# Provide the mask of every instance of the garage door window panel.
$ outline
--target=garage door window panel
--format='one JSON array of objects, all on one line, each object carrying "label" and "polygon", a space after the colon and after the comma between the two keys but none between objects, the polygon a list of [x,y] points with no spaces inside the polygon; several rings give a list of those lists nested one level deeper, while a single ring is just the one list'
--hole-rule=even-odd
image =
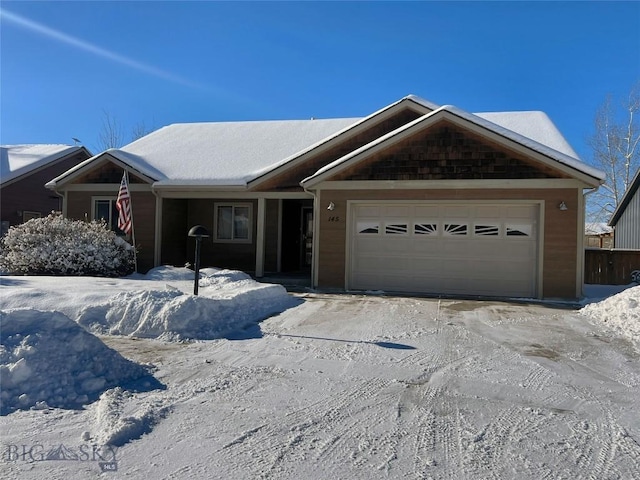
[{"label": "garage door window panel", "polygon": [[444,223],[443,236],[466,236],[468,231],[468,225],[465,223]]},{"label": "garage door window panel", "polygon": [[408,222],[398,222],[394,221],[385,224],[385,235],[408,235]]},{"label": "garage door window panel", "polygon": [[434,236],[438,235],[438,224],[434,222],[425,221],[425,222],[414,223],[414,235]]},{"label": "garage door window panel", "polygon": [[380,230],[380,223],[373,221],[362,220],[357,222],[357,230],[358,234],[369,235],[375,235],[379,234]]},{"label": "garage door window panel", "polygon": [[529,224],[506,224],[506,235],[509,237],[531,237],[533,233],[533,225]]},{"label": "garage door window panel", "polygon": [[474,224],[474,233],[476,236],[491,237],[498,237],[500,234],[500,225],[495,223],[483,222],[484,223]]}]

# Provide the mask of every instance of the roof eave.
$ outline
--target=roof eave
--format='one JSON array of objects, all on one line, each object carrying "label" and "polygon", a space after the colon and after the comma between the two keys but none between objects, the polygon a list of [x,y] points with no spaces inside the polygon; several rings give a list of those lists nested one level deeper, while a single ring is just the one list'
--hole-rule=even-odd
[{"label": "roof eave", "polygon": [[302,161],[308,156],[329,147],[341,137],[353,132],[355,134],[361,128],[366,128],[366,125],[376,118],[387,115],[392,115],[398,109],[402,108],[402,104],[412,103],[415,108],[422,113],[426,113],[437,109],[438,105],[415,95],[408,95],[393,103],[384,107],[322,140],[311,146],[289,157],[278,164],[248,181],[247,185],[249,189],[254,188],[261,183]]},{"label": "roof eave", "polygon": [[399,141],[423,127],[430,125],[443,118],[448,119],[460,125],[474,126],[478,129],[482,129],[498,137],[504,143],[509,142],[531,151],[542,157],[547,158],[557,166],[583,181],[586,185],[597,187],[603,183],[604,173],[593,169],[583,169],[576,168],[578,160],[557,151],[486,120],[452,106],[445,105],[403,126],[344,156],[319,170],[315,174],[303,179],[300,183],[303,188],[311,188],[328,177],[342,170],[346,164],[365,154],[370,150],[383,148],[388,141]]}]

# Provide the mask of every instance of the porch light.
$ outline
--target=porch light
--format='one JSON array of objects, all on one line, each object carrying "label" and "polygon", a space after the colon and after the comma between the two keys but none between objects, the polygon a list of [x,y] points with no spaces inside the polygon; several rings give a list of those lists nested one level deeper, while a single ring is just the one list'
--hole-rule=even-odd
[{"label": "porch light", "polygon": [[559,210],[564,211],[568,210],[568,208],[565,202],[564,201],[560,201],[562,202],[558,205]]},{"label": "porch light", "polygon": [[332,202],[330,202],[327,208],[327,210],[332,211],[335,209],[335,204]]},{"label": "porch light", "polygon": [[199,274],[200,262],[200,254],[201,244],[202,238],[208,238],[209,234],[208,230],[202,225],[196,225],[189,230],[188,235],[190,237],[195,237],[196,241],[195,254],[195,265],[194,288],[194,295],[197,296],[198,294]]}]

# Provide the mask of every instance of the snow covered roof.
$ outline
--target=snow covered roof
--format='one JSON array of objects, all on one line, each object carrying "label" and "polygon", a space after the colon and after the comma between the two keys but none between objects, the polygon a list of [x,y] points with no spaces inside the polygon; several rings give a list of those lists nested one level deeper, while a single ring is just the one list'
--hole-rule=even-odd
[{"label": "snow covered roof", "polygon": [[320,169],[313,175],[303,180],[302,183],[310,185],[316,183],[330,171],[363,153],[382,144],[393,137],[398,137],[402,134],[424,123],[430,122],[442,115],[449,114],[450,119],[461,119],[471,125],[475,125],[533,150],[562,164],[599,181],[603,181],[605,177],[604,172],[589,166],[580,160],[578,156],[569,145],[545,113],[541,112],[504,112],[473,114],[451,105],[445,105],[387,134],[331,163]]},{"label": "snow covered roof", "polygon": [[609,234],[613,232],[613,228],[607,225],[607,223],[598,222],[594,223],[585,223],[585,235],[600,235]]},{"label": "snow covered roof", "polygon": [[[599,179],[603,173],[585,166],[544,112],[502,112],[471,114],[451,106],[443,107],[414,95],[409,95],[365,117],[325,119],[194,123],[173,124],[158,130],[120,149],[111,149],[105,152],[153,180],[155,187],[184,186],[223,187],[244,187],[268,173],[293,161],[349,131],[364,127],[373,118],[388,114],[405,105],[419,112],[424,116],[382,138],[399,133],[411,125],[436,113],[445,110],[544,154],[560,162]],[[50,182],[48,187],[54,187],[74,172],[100,158],[102,153],[86,161]],[[368,144],[373,147],[380,139]],[[338,161],[349,159],[350,154]]]},{"label": "snow covered roof", "polygon": [[14,179],[35,170],[84,148],[81,146],[73,146],[61,144],[23,144],[21,145],[4,145],[0,146],[0,183],[4,183]]},{"label": "snow covered roof", "polygon": [[[111,149],[106,152],[156,181],[154,185],[187,185],[244,186],[250,180],[332,135],[357,122],[359,118],[226,122],[194,123],[173,124],[162,128],[119,149]],[[53,184],[101,155],[97,155],[51,182]]]}]

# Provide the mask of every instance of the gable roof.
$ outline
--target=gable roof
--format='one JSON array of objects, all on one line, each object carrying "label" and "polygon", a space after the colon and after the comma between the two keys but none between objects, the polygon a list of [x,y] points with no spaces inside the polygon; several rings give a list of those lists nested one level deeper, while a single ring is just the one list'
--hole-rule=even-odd
[{"label": "gable roof", "polygon": [[634,177],[631,183],[626,191],[607,225],[614,227],[617,223],[621,216],[624,212],[634,196],[640,187],[640,167]]},{"label": "gable roof", "polygon": [[84,146],[73,146],[61,144],[22,144],[20,145],[4,145],[0,146],[0,183],[4,184],[10,181],[53,163],[67,156],[82,150],[86,152],[87,156],[92,156]]},{"label": "gable roof", "polygon": [[[451,105],[445,105],[397,129],[321,168],[313,175],[304,179],[301,184],[305,186],[311,186],[362,159],[365,154],[395,143],[410,134],[415,132],[444,118],[467,127],[475,127],[475,130],[488,134],[502,141],[510,141],[517,145],[525,147],[554,163],[588,177],[594,185],[599,185],[605,178],[604,172],[589,166],[580,160],[554,125],[543,112],[509,112],[472,114]],[[510,125],[510,129],[502,125]],[[520,132],[528,133],[528,137]],[[493,123],[497,121],[503,124]]]},{"label": "gable roof", "polygon": [[48,183],[47,186],[54,186],[66,177],[99,159],[103,154],[108,154],[156,181],[153,185],[184,185],[241,186],[299,152],[354,123],[359,119],[351,118],[337,119],[193,123],[175,124],[164,127],[120,149],[110,149],[91,158]]},{"label": "gable roof", "polygon": [[[483,128],[540,152],[552,159],[599,179],[600,172],[585,165],[546,115],[542,112],[499,112],[471,114],[450,106],[441,107],[416,95],[409,95],[365,117],[326,119],[196,123],[175,124],[162,128],[119,149],[111,149],[87,160],[48,183],[48,187],[55,188],[109,155],[154,181],[154,187],[186,186],[217,187],[247,187],[249,183],[259,182],[278,171],[297,165],[319,148],[331,145],[348,135],[354,135],[374,122],[405,108],[414,110],[423,116],[331,164],[335,166],[363,149],[370,148],[439,112],[446,111]],[[330,167],[325,167],[309,178],[313,178]]]}]

